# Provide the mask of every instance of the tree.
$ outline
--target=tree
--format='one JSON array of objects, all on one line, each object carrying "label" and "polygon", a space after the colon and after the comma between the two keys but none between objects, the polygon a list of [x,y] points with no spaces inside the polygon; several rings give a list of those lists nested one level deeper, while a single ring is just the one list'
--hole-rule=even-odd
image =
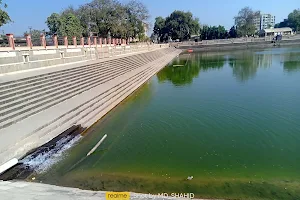
[{"label": "tree", "polygon": [[167,17],[165,21],[165,29],[163,29],[163,33],[167,33],[172,39],[177,39],[184,40],[188,39],[193,35],[199,35],[200,27],[199,20],[198,18],[194,18],[191,12],[175,11],[174,12],[170,14],[171,15]]},{"label": "tree", "polygon": [[201,31],[201,39],[207,40],[216,39],[223,39],[228,38],[229,35],[224,26],[219,25],[218,27],[214,26],[211,26],[205,25],[201,28],[200,33]]},{"label": "tree", "polygon": [[229,32],[229,37],[232,38],[236,38],[237,36],[237,31],[235,26],[232,26]]},{"label": "tree", "polygon": [[82,35],[82,30],[79,19],[73,14],[71,13],[67,13],[69,14],[65,14],[60,17],[60,25],[58,31],[61,36],[67,36],[68,38],[72,38],[72,36],[81,37]]},{"label": "tree", "polygon": [[3,4],[2,0],[0,0],[0,27],[12,21],[11,20],[11,19],[7,12],[2,9],[2,5],[4,8],[7,8],[7,4],[3,3],[5,4]]},{"label": "tree", "polygon": [[296,10],[295,10],[291,13],[288,15],[288,20],[291,26],[295,31],[299,31],[300,29],[300,10],[298,9]]},{"label": "tree", "polygon": [[254,20],[260,16],[260,11],[254,11],[250,8],[248,7],[244,7],[246,8],[241,9],[236,17],[234,17],[235,23],[237,27],[237,29],[238,35],[243,36],[247,36],[254,35],[256,30],[256,28],[254,24]]},{"label": "tree", "polygon": [[167,31],[163,30],[165,29],[165,19],[163,17],[159,16],[160,17],[156,17],[155,20],[153,32],[155,37],[156,37],[159,42],[162,42],[163,40],[163,34]]},{"label": "tree", "polygon": [[49,33],[50,35],[57,34],[61,23],[60,20],[60,15],[56,13],[53,13],[47,18],[46,23],[49,29]]}]

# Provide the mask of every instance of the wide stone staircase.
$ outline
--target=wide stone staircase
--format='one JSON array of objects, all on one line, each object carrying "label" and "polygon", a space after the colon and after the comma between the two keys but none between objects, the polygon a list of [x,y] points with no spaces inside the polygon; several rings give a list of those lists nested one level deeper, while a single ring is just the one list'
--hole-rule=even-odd
[{"label": "wide stone staircase", "polygon": [[85,128],[89,127],[96,122],[108,112],[167,64],[176,56],[181,52],[171,47],[134,55],[100,61],[80,66],[70,67],[50,72],[9,81],[0,82],[0,165],[5,162],[14,157],[19,158],[25,154],[26,152],[47,142],[69,128],[74,125],[80,125]]}]

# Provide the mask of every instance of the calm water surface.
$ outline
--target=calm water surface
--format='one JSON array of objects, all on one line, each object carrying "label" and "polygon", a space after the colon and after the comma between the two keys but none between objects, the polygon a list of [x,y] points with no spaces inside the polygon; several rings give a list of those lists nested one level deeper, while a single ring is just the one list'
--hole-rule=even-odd
[{"label": "calm water surface", "polygon": [[[300,199],[300,49],[276,48],[274,49],[205,53],[183,54],[178,57],[129,98],[107,115],[94,127],[94,131],[88,134],[66,154],[64,159],[46,172],[37,176],[37,180],[53,184],[77,187],[94,190],[125,190],[155,194],[165,192],[193,192],[197,197],[247,199]],[[85,157],[87,153],[106,133],[108,137],[93,155]],[[186,180],[188,176],[194,176],[193,180]],[[185,65],[180,67],[173,67],[174,64]]]}]

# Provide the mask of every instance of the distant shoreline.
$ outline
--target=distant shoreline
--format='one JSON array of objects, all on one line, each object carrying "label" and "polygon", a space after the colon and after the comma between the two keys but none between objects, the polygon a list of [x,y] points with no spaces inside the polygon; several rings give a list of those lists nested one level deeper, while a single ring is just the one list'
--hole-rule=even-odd
[{"label": "distant shoreline", "polygon": [[227,44],[229,43],[221,44],[217,44],[219,43],[207,45],[203,44],[195,45],[189,44],[191,45],[181,45],[179,44],[175,47],[183,50],[192,49],[195,51],[222,51],[233,50],[244,49],[263,48],[274,48],[281,47],[294,46],[299,45],[300,48],[300,39],[295,39],[297,40],[283,40],[279,42],[281,43],[276,43],[276,47],[274,44],[269,41],[259,42],[253,42],[237,43],[233,43]]}]

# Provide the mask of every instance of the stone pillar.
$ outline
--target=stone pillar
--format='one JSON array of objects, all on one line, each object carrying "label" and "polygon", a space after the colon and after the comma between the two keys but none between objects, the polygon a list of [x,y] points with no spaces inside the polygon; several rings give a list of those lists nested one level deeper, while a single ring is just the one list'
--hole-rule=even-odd
[{"label": "stone pillar", "polygon": [[104,43],[106,46],[107,42],[107,38],[104,38]]},{"label": "stone pillar", "polygon": [[111,38],[109,38],[108,41],[109,46],[111,46]]},{"label": "stone pillar", "polygon": [[122,39],[122,44],[125,44],[125,39]]},{"label": "stone pillar", "polygon": [[98,37],[94,36],[94,44],[97,48],[97,38]]},{"label": "stone pillar", "polygon": [[40,35],[41,46],[44,46],[42,47],[46,48],[46,42],[45,35],[43,34]]},{"label": "stone pillar", "polygon": [[15,47],[14,38],[13,34],[6,34],[9,46],[14,50],[15,50]]},{"label": "stone pillar", "polygon": [[30,34],[26,34],[26,39],[27,47],[30,49],[32,49],[32,44],[31,35]]},{"label": "stone pillar", "polygon": [[58,48],[58,43],[57,34],[55,34],[52,36],[53,42],[55,47]]},{"label": "stone pillar", "polygon": [[74,47],[77,47],[77,40],[76,36],[73,36],[72,38]]},{"label": "stone pillar", "polygon": [[116,44],[116,39],[114,37],[112,41],[113,41],[113,46],[117,45]]},{"label": "stone pillar", "polygon": [[88,37],[88,46],[91,47],[91,37]]},{"label": "stone pillar", "polygon": [[99,44],[101,48],[102,46],[102,38],[99,38]]},{"label": "stone pillar", "polygon": [[64,36],[64,44],[66,47],[67,49],[68,47],[68,37],[66,36]]},{"label": "stone pillar", "polygon": [[80,40],[80,44],[83,48],[84,46],[84,37],[81,37]]}]

